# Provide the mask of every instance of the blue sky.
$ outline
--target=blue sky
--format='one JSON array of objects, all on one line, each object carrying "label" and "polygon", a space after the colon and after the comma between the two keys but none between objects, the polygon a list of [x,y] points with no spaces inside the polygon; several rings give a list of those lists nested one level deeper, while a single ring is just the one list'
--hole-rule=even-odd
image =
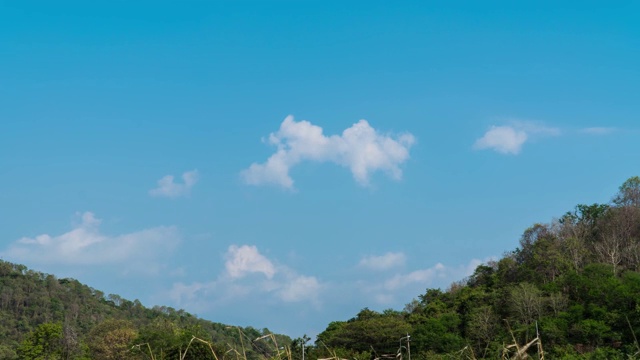
[{"label": "blue sky", "polygon": [[639,174],[640,134],[640,30],[637,3],[502,2],[274,1],[58,1],[1,1],[0,16],[0,257],[61,277],[74,277],[97,289],[153,305],[174,306],[217,322],[268,328],[294,337],[321,332],[330,321],[349,319],[361,309],[399,309],[430,287],[443,287],[470,274],[476,265],[516,248],[521,232],[536,222],[548,222],[580,203],[608,202],[625,179]]}]

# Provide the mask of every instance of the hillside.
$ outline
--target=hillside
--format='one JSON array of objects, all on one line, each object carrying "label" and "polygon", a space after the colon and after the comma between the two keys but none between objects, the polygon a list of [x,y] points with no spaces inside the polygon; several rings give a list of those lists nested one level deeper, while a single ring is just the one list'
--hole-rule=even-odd
[{"label": "hillside", "polygon": [[[575,209],[546,224],[535,224],[524,231],[518,248],[504,254],[501,259],[479,266],[469,278],[453,284],[446,290],[428,289],[400,311],[388,310],[381,313],[365,309],[349,320],[332,322],[318,337],[318,350],[326,352],[325,347],[336,349],[342,357],[366,359],[399,352],[406,356],[410,345],[411,357],[420,359],[455,358],[517,358],[517,347],[521,349],[521,359],[527,353],[535,358],[543,353],[549,359],[640,359],[640,349],[636,337],[640,332],[640,179],[633,176],[622,185],[610,204],[577,205]],[[403,338],[410,333],[410,344]]]},{"label": "hillside", "polygon": [[[269,333],[268,329],[241,328],[203,320],[184,311],[162,306],[146,308],[138,300],[130,301],[115,295],[108,295],[72,279],[58,279],[54,276],[30,270],[26,266],[0,261],[0,359],[101,359],[131,357],[144,358],[151,351],[158,358],[176,358],[194,336],[210,343],[220,353],[244,347],[246,358],[253,359],[263,355],[271,355],[271,347],[263,342],[251,343],[255,339]],[[203,342],[195,342],[184,359],[202,359],[213,358],[207,344]],[[291,341],[287,336],[276,335],[278,343],[286,345]],[[131,351],[131,345],[144,344],[144,351]],[[121,345],[119,349],[109,349],[109,345]],[[124,344],[117,344],[121,339]]]},{"label": "hillside", "polygon": [[470,277],[453,284],[446,290],[428,289],[400,310],[372,311],[366,307],[348,321],[333,321],[318,335],[314,346],[305,347],[308,337],[293,340],[283,335],[271,335],[267,329],[240,328],[203,320],[181,310],[165,307],[146,308],[137,301],[126,300],[116,295],[107,295],[71,279],[57,279],[53,276],[29,270],[24,266],[0,261],[0,359],[213,359],[212,350],[222,359],[250,360],[259,359],[300,360],[304,350],[305,359],[344,359],[365,360],[386,358],[441,359],[513,359],[540,358],[542,354],[548,359],[639,359],[640,351],[637,336],[640,332],[640,177],[632,177],[622,184],[610,204],[579,205],[548,223],[538,223],[525,230],[516,249],[505,253],[500,259],[478,266]]}]

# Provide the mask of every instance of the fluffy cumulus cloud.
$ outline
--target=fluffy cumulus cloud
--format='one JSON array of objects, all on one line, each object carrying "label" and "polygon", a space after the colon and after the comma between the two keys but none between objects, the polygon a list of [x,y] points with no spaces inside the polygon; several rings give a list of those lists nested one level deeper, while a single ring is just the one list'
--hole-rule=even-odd
[{"label": "fluffy cumulus cloud", "polygon": [[307,121],[296,122],[292,116],[288,116],[282,123],[278,131],[269,135],[268,142],[277,148],[276,152],[263,163],[254,163],[240,174],[247,184],[254,185],[272,184],[292,190],[294,182],[289,173],[291,168],[304,161],[329,162],[348,168],[357,182],[362,185],[368,185],[371,173],[378,171],[384,172],[394,179],[399,179],[403,176],[400,165],[409,159],[409,150],[415,141],[414,136],[408,133],[397,136],[393,136],[382,134],[372,127],[366,120],[362,120],[343,131],[341,135],[324,136],[322,128]]},{"label": "fluffy cumulus cloud", "polygon": [[362,268],[370,270],[379,271],[387,270],[405,265],[406,258],[405,254],[400,252],[389,252],[385,254],[378,256],[374,256],[372,255],[363,257],[360,261],[358,265]]},{"label": "fluffy cumulus cloud", "polygon": [[273,278],[276,271],[272,262],[260,253],[255,246],[244,245],[239,247],[235,245],[230,246],[226,255],[226,260],[225,267],[228,275],[232,278],[241,278],[250,273],[262,273],[269,279]]},{"label": "fluffy cumulus cloud", "polygon": [[168,175],[157,181],[157,187],[148,191],[150,196],[157,197],[176,198],[189,195],[193,186],[199,181],[199,175],[197,170],[192,171],[188,171],[182,174],[182,183],[175,182],[174,175]]},{"label": "fluffy cumulus cloud", "polygon": [[[316,277],[300,274],[286,266],[277,264],[259,252],[256,246],[248,245],[231,245],[224,256],[225,260],[225,267],[224,272],[218,275],[212,282],[196,282],[189,284],[181,283],[175,283],[170,292],[170,297],[176,305],[198,310],[205,310],[213,305],[238,301],[254,298],[267,299],[283,303],[298,303],[305,302],[318,305],[320,301],[319,296],[323,286]],[[256,274],[261,276],[247,276],[251,274]]]},{"label": "fluffy cumulus cloud", "polygon": [[161,252],[168,253],[180,240],[180,235],[175,227],[157,227],[120,235],[107,235],[100,231],[101,220],[89,211],[78,215],[79,222],[68,232],[58,235],[43,234],[33,237],[25,237],[18,240],[8,247],[1,255],[6,258],[19,262],[42,264],[82,265],[96,265],[112,263],[122,263],[134,259],[139,260],[157,255]]},{"label": "fluffy cumulus cloud", "polygon": [[516,155],[520,153],[524,144],[532,139],[543,137],[554,136],[560,135],[560,130],[557,128],[544,126],[538,123],[523,121],[512,121],[509,125],[493,126],[480,138],[474,143],[474,148],[478,150],[483,150],[490,149],[502,154],[507,154]]}]

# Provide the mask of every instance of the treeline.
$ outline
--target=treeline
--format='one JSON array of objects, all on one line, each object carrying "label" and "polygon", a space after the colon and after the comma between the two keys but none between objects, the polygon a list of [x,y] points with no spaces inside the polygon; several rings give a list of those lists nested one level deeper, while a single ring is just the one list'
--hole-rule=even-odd
[{"label": "treeline", "polygon": [[[74,279],[58,279],[54,276],[30,270],[25,266],[0,260],[0,359],[127,359],[148,358],[152,355],[154,359],[214,359],[212,350],[222,354],[231,351],[243,352],[243,358],[250,360],[273,356],[275,348],[268,342],[254,340],[270,333],[268,329],[241,328],[203,320],[185,311],[163,306],[146,308],[137,300],[131,301],[112,294],[106,295],[102,292],[82,284]],[[273,340],[288,346],[291,340],[288,336],[272,335]]]},{"label": "treeline", "polygon": [[[365,359],[399,354],[406,356],[410,348],[412,359],[463,358],[517,358],[518,348],[522,359],[527,354],[535,358],[543,355],[550,359],[640,359],[640,349],[636,337],[640,335],[640,178],[632,177],[622,185],[610,204],[577,205],[573,210],[546,224],[536,224],[524,231],[518,248],[505,254],[501,259],[479,266],[469,278],[453,284],[447,290],[429,289],[400,311],[388,310],[381,313],[365,309],[349,320],[333,322],[317,337],[315,351],[327,356],[331,348],[339,357]],[[410,343],[400,340],[410,333]]]}]

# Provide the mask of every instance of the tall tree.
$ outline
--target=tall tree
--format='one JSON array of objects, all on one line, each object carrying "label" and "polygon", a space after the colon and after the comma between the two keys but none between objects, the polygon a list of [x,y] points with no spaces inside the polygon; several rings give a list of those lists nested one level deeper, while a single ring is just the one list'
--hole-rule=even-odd
[{"label": "tall tree", "polygon": [[613,202],[617,205],[622,206],[627,206],[640,207],[640,177],[635,176],[626,180],[619,188],[619,192],[614,198]]}]

